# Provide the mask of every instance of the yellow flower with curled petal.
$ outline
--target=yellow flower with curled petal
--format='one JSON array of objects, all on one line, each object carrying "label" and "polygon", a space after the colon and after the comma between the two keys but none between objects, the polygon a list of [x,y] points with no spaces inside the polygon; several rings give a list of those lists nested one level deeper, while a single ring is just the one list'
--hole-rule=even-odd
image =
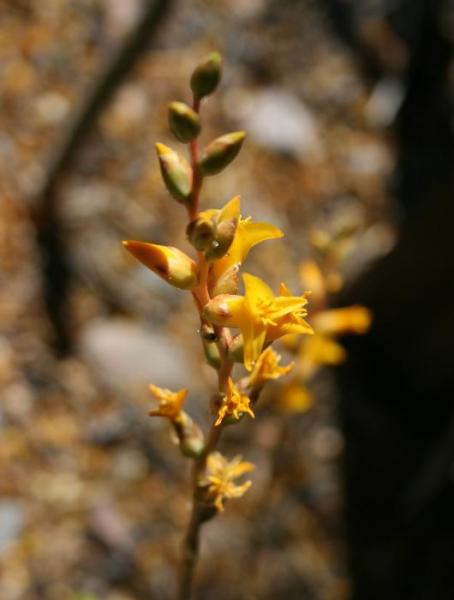
[{"label": "yellow flower with curled petal", "polygon": [[149,416],[160,416],[165,417],[174,422],[179,420],[182,414],[182,407],[185,401],[187,394],[187,389],[182,389],[176,392],[150,384],[149,389],[153,396],[159,401],[159,405],[158,409],[149,411]]},{"label": "yellow flower with curled petal", "polygon": [[294,365],[293,362],[286,366],[279,366],[281,356],[270,347],[268,347],[263,351],[259,357],[249,378],[248,383],[251,387],[259,387],[268,381],[277,379],[291,371]]},{"label": "yellow flower with curled petal", "polygon": [[209,321],[218,325],[236,327],[240,329],[243,336],[244,358],[244,365],[250,372],[261,353],[266,341],[271,341],[289,333],[310,334],[314,333],[311,327],[305,320],[307,300],[306,296],[291,296],[285,285],[281,284],[280,289],[281,295],[275,296],[269,286],[258,277],[245,273],[243,279],[245,290],[245,296],[231,295],[220,295],[214,298],[205,306],[204,317]]},{"label": "yellow flower with curled petal", "polygon": [[238,485],[235,480],[245,474],[255,469],[253,463],[241,461],[241,456],[237,456],[229,462],[220,452],[212,452],[207,459],[207,472],[206,479],[200,483],[208,485],[208,492],[213,500],[213,504],[219,512],[223,512],[224,508],[223,503],[225,499],[242,497],[252,484],[251,480]]},{"label": "yellow flower with curled petal", "polygon": [[232,380],[229,376],[228,383],[228,390],[221,407],[218,413],[218,417],[215,423],[215,426],[219,426],[226,416],[231,416],[238,420],[244,413],[248,413],[253,418],[255,418],[255,414],[250,407],[250,400],[248,396],[240,394],[240,393]]},{"label": "yellow flower with curled petal", "polygon": [[234,265],[243,263],[252,247],[261,242],[282,237],[283,235],[282,231],[273,225],[263,222],[252,222],[250,217],[242,219],[240,213],[240,197],[236,196],[230,201],[220,210],[211,209],[201,213],[201,216],[211,217],[215,217],[219,223],[228,219],[238,219],[238,223],[233,241],[225,256],[215,262],[212,266],[212,272],[213,284],[225,272]]}]

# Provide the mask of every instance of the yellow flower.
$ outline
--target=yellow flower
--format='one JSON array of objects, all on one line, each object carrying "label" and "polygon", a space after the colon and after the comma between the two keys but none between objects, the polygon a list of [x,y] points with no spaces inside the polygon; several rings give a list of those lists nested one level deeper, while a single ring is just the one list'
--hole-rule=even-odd
[{"label": "yellow flower", "polygon": [[243,263],[252,247],[261,242],[282,237],[283,235],[282,231],[276,227],[270,224],[262,222],[256,223],[251,221],[251,218],[242,219],[240,215],[240,197],[236,196],[220,210],[212,210],[204,211],[201,215],[209,217],[216,217],[217,221],[220,222],[230,219],[238,219],[238,223],[233,241],[229,249],[224,257],[214,263],[212,267],[212,275],[215,281],[226,271],[234,265]]},{"label": "yellow flower", "polygon": [[248,413],[253,418],[255,418],[254,413],[250,407],[250,400],[248,396],[240,394],[231,378],[228,378],[228,391],[223,403],[218,413],[218,417],[215,423],[215,426],[219,426],[226,416],[231,416],[238,420],[244,413]]},{"label": "yellow flower", "polygon": [[208,456],[207,463],[207,471],[206,480],[200,483],[208,485],[208,491],[213,500],[214,505],[220,513],[224,511],[223,500],[230,498],[237,498],[243,496],[252,484],[251,480],[238,485],[234,480],[251,471],[256,467],[251,463],[241,461],[241,456],[237,456],[229,462],[223,455],[218,452],[213,452]]},{"label": "yellow flower", "polygon": [[256,387],[263,385],[267,381],[277,379],[291,371],[294,365],[293,362],[286,366],[279,366],[279,362],[282,357],[270,347],[269,347],[263,351],[257,361],[249,378],[249,386]]},{"label": "yellow flower", "polygon": [[280,296],[275,296],[269,286],[259,278],[246,273],[243,277],[245,292],[245,296],[229,295],[221,295],[214,298],[205,306],[204,315],[207,320],[217,325],[237,327],[241,330],[243,336],[244,354],[244,365],[250,371],[262,352],[265,342],[274,340],[284,335],[292,333],[309,334],[313,333],[312,327],[303,319],[307,313],[305,307],[308,299],[304,296],[291,296],[285,285],[281,283],[280,290]]},{"label": "yellow flower", "polygon": [[196,263],[188,256],[177,248],[169,246],[165,246],[137,241],[123,241],[124,246],[134,257],[160,277],[175,287],[182,289],[192,289],[197,283],[197,270]]},{"label": "yellow flower", "polygon": [[371,312],[366,308],[362,306],[352,306],[350,307],[325,310],[315,315],[313,320],[314,324],[314,328],[318,333],[322,333],[330,335],[339,335],[351,333],[354,334],[364,334],[369,329],[372,319]]},{"label": "yellow flower", "polygon": [[159,408],[149,412],[149,416],[160,416],[165,417],[174,422],[180,419],[182,412],[181,410],[187,395],[187,389],[182,389],[177,392],[173,392],[170,390],[161,388],[150,383],[149,389],[152,394],[159,402]]}]

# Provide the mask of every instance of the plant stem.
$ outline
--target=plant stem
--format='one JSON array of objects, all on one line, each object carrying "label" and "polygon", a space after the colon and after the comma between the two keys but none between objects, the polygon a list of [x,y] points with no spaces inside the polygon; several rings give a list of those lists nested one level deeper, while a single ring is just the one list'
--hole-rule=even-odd
[{"label": "plant stem", "polygon": [[[216,448],[223,429],[223,425],[215,426],[213,422],[207,436],[205,446],[201,455],[195,459],[193,467],[193,501],[191,515],[187,530],[184,539],[179,584],[178,600],[190,600],[193,580],[199,552],[199,546],[201,527],[203,523],[203,512],[206,506],[201,504],[198,498],[199,482],[204,473],[208,456]],[[228,345],[231,337],[227,328],[216,326],[215,330],[221,361],[220,367],[218,371],[218,392],[225,394],[228,387],[228,382],[233,366],[228,357]],[[198,149],[197,138],[190,142],[190,155],[193,177],[191,201],[188,207],[188,216],[190,221],[196,219],[199,213],[199,198],[203,180],[198,163]],[[198,286],[192,292],[201,317],[204,306],[210,299],[208,283],[209,269],[210,264],[206,260],[203,252],[198,252],[198,269],[199,277]],[[200,99],[193,98],[193,109],[198,113],[200,109]]]}]

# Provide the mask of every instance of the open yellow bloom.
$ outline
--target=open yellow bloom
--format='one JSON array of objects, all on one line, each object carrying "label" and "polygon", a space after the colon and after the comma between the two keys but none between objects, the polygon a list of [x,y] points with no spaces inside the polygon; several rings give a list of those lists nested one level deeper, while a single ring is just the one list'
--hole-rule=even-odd
[{"label": "open yellow bloom", "polygon": [[275,296],[269,286],[259,278],[246,273],[243,277],[245,292],[245,296],[229,295],[220,295],[212,299],[205,307],[204,315],[207,320],[218,325],[236,327],[240,329],[243,335],[244,357],[244,365],[250,371],[259,357],[266,341],[271,341],[289,333],[310,334],[314,333],[311,326],[305,321],[307,298],[303,296],[291,296],[285,285],[281,284],[280,291],[281,295]]},{"label": "open yellow bloom", "polygon": [[180,419],[182,412],[181,410],[187,395],[187,389],[182,389],[177,392],[173,392],[168,389],[161,388],[150,383],[149,389],[152,394],[159,402],[159,408],[149,412],[149,416],[160,416],[165,417],[174,422]]},{"label": "open yellow bloom", "polygon": [[215,281],[232,266],[243,263],[252,247],[263,241],[284,237],[282,231],[273,225],[263,222],[256,223],[251,221],[251,218],[242,219],[240,215],[240,197],[236,196],[220,210],[211,210],[205,211],[200,214],[212,217],[216,216],[218,223],[230,219],[238,219],[238,223],[233,241],[229,249],[224,257],[214,263],[212,267],[212,275]]},{"label": "open yellow bloom", "polygon": [[269,347],[263,351],[259,357],[249,378],[249,385],[253,387],[258,387],[270,380],[275,380],[291,371],[294,365],[293,362],[286,366],[279,366],[279,362],[282,357],[270,347]]},{"label": "open yellow bloom", "polygon": [[215,426],[220,425],[223,419],[227,416],[232,416],[238,420],[244,413],[248,413],[253,418],[255,418],[255,414],[250,407],[250,400],[248,396],[240,394],[240,393],[232,380],[229,376],[228,383],[228,391],[224,399],[224,401],[218,413],[218,417],[215,423]]},{"label": "open yellow bloom", "polygon": [[251,463],[241,461],[241,456],[237,456],[229,462],[223,455],[218,452],[213,452],[208,456],[207,463],[207,472],[206,479],[203,483],[208,484],[208,492],[213,499],[214,505],[220,513],[224,511],[223,500],[230,498],[237,498],[243,496],[252,484],[251,480],[239,485],[235,483],[235,479],[239,478],[246,473],[251,472],[256,467]]}]

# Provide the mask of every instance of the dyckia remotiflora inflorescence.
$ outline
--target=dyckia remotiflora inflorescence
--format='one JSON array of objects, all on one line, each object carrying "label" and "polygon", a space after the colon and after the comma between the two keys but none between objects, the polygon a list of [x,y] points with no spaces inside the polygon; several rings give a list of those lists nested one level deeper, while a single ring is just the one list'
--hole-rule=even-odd
[{"label": "dyckia remotiflora inflorescence", "polygon": [[[252,248],[262,242],[279,239],[284,235],[276,226],[263,222],[255,222],[242,216],[240,198],[237,194],[220,208],[201,206],[201,195],[204,179],[224,170],[238,155],[246,138],[243,131],[225,133],[198,149],[199,139],[203,132],[200,108],[206,97],[215,91],[220,81],[222,61],[219,53],[211,53],[195,70],[191,77],[192,105],[180,101],[171,103],[168,108],[169,125],[178,142],[188,145],[187,157],[165,144],[156,143],[159,166],[164,184],[171,196],[184,207],[188,215],[186,237],[193,250],[188,252],[171,245],[163,245],[148,241],[125,241],[124,246],[140,263],[171,285],[192,294],[200,320],[200,334],[207,363],[217,370],[218,389],[212,398],[210,409],[213,417],[207,436],[183,408],[187,393],[186,389],[175,391],[151,385],[150,391],[159,404],[150,411],[150,416],[167,418],[182,453],[194,460],[193,511],[187,536],[180,597],[186,599],[194,555],[191,540],[195,539],[202,522],[224,509],[226,499],[243,496],[252,482],[237,483],[237,479],[255,467],[237,457],[230,461],[215,449],[225,425],[234,425],[246,415],[254,419],[260,392],[265,383],[287,374],[293,365],[280,366],[280,357],[270,346],[275,339],[288,334],[310,334],[313,330],[305,320],[307,296],[293,296],[282,283],[277,296],[258,276],[243,274],[244,295],[240,295],[240,271]],[[235,362],[242,362],[250,374],[236,381],[234,372]],[[230,328],[239,329],[234,336]]]}]

